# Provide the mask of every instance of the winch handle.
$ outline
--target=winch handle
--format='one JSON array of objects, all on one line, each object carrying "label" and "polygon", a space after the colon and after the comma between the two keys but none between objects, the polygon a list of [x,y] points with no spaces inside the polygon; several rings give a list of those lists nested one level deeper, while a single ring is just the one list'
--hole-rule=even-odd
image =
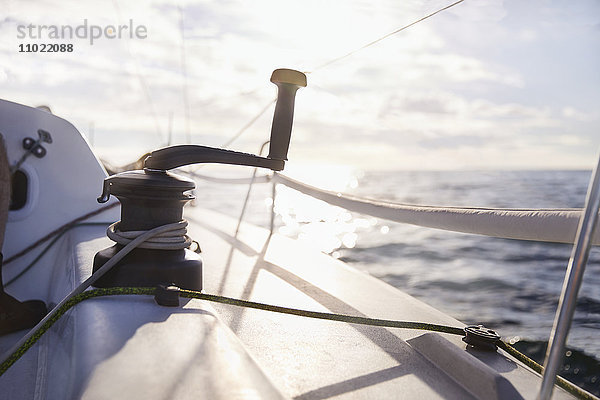
[{"label": "winch handle", "polygon": [[307,82],[306,75],[299,71],[288,69],[278,69],[272,72],[271,80],[278,88],[278,95],[272,125],[268,158],[285,161],[287,158],[292,128],[295,103],[295,97],[297,90],[301,87],[307,87]]},{"label": "winch handle", "polygon": [[301,72],[289,69],[278,69],[272,72],[271,81],[278,86],[278,95],[272,124],[269,153],[267,157],[263,157],[251,154],[204,146],[194,145],[177,145],[155,150],[145,159],[144,168],[158,170],[166,170],[191,164],[200,163],[215,163],[241,165],[266,168],[276,171],[283,170],[289,146],[293,121],[295,96],[298,89],[307,85],[306,75]]}]

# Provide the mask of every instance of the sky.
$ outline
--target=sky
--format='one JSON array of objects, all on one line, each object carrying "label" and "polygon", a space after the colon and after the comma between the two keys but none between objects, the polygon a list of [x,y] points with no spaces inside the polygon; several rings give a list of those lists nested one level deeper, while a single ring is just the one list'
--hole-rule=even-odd
[{"label": "sky", "polygon": [[[90,140],[99,156],[117,164],[129,162],[148,151],[170,144],[187,143],[221,147],[272,101],[277,89],[269,81],[272,70],[283,67],[308,72],[308,87],[298,91],[289,165],[299,166],[341,165],[364,170],[545,169],[592,169],[600,152],[600,4],[595,0],[567,1],[467,0],[355,54],[320,68],[327,63],[445,6],[453,1],[332,1],[328,0],[266,1],[147,0],[132,2],[102,1],[0,1],[0,98],[28,105],[48,104],[54,113],[72,122]],[[144,37],[98,38],[91,44],[88,38],[19,37],[19,26],[82,26],[87,19],[87,25],[143,27]],[[229,147],[236,150],[255,153],[269,137],[273,105]],[[20,44],[73,44],[73,52],[51,53],[19,52]]]}]

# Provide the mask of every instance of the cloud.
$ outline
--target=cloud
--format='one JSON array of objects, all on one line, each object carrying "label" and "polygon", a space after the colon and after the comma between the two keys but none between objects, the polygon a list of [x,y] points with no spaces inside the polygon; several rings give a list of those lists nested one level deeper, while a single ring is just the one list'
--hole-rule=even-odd
[{"label": "cloud", "polygon": [[[600,122],[597,72],[600,64],[597,4],[585,2],[574,7],[551,4],[491,1],[466,2],[390,38],[309,75],[309,87],[298,93],[292,154],[303,161],[326,160],[369,168],[410,168],[410,161],[431,168],[527,166],[556,163],[575,167],[590,164],[596,126]],[[275,95],[275,87],[268,81],[271,70],[280,66],[308,70],[351,51],[447,4],[439,1],[425,3],[386,1],[371,3],[316,0],[285,2],[285,6],[264,0],[250,2],[170,1],[152,0],[124,3],[83,1],[68,7],[55,0],[46,0],[41,3],[11,2],[0,28],[0,60],[0,80],[3,86],[3,98],[27,104],[49,103],[55,112],[73,122],[85,132],[94,121],[97,141],[106,150],[112,142],[126,145],[132,156],[165,143],[170,113],[173,117],[173,137],[179,142],[185,138],[184,86],[189,100],[193,142],[218,146],[253,118]],[[80,24],[85,18],[96,24],[121,23],[130,19],[149,28],[147,40],[103,40],[92,46],[77,40],[72,54],[18,54],[15,28],[17,23]],[[235,148],[254,152],[270,133],[271,109],[236,142]],[[180,7],[184,14],[183,40],[180,25]],[[185,56],[186,77],[183,73],[182,49]]]},{"label": "cloud", "polygon": [[598,119],[598,112],[583,112],[571,106],[567,106],[562,109],[562,115],[566,118],[584,122],[593,121],[594,119]]}]

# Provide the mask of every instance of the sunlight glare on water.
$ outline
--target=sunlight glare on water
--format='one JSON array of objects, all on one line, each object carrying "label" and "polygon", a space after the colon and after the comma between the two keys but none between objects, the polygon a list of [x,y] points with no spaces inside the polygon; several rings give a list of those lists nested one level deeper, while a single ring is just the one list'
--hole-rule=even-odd
[{"label": "sunlight glare on water", "polygon": [[[275,211],[281,218],[283,225],[279,228],[279,232],[288,236],[292,236],[316,246],[322,251],[335,256],[334,251],[340,248],[355,248],[358,237],[356,232],[357,228],[370,228],[378,222],[375,218],[354,218],[351,213],[344,209],[332,206],[320,200],[305,196],[293,190],[282,185],[278,185],[275,206]],[[286,174],[293,178],[326,190],[343,193],[357,188],[360,173],[351,167],[336,165],[313,165],[300,168],[289,168]]]}]

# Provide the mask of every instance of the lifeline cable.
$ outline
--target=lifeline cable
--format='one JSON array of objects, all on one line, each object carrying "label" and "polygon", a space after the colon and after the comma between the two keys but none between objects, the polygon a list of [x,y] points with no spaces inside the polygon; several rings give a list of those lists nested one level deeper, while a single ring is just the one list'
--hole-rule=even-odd
[{"label": "lifeline cable", "polygon": [[[197,291],[179,289],[179,296],[185,298],[191,298],[248,308],[318,319],[382,327],[408,329],[426,330],[464,336],[466,332],[461,328],[434,324],[405,321],[377,319],[340,314],[318,312],[272,305],[227,297],[207,294]],[[39,324],[27,340],[22,343],[5,358],[0,365],[0,377],[39,340],[41,336],[71,308],[82,301],[96,297],[118,295],[155,295],[156,288],[140,287],[114,287],[116,288],[95,289],[82,292],[61,303],[52,311],[56,310],[51,317]],[[496,344],[502,349],[535,371],[539,373],[543,367],[505,342],[501,340]],[[592,394],[582,389],[558,375],[556,384],[570,393],[584,400],[593,400],[598,398]]]}]

